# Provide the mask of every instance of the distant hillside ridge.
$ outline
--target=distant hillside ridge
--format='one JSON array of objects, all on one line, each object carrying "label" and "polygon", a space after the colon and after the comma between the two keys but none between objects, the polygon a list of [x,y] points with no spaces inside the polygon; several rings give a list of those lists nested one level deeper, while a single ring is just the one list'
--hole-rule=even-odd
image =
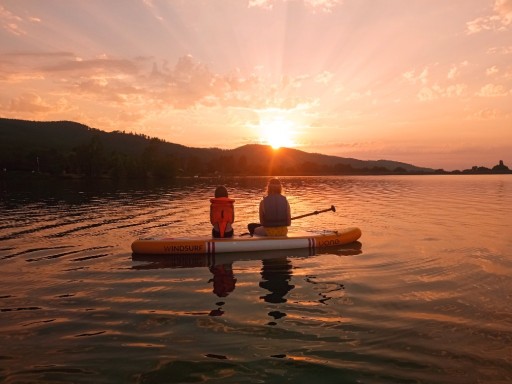
[{"label": "distant hillside ridge", "polygon": [[[159,140],[142,134],[135,134],[118,131],[110,132],[103,131],[99,129],[89,127],[83,124],[71,121],[32,121],[0,118],[0,146],[3,147],[7,144],[37,148],[71,149],[90,140],[93,136],[98,136],[109,149],[118,151],[129,154],[136,154],[143,150],[151,139]],[[183,145],[166,142],[162,141],[168,150],[181,155],[200,153],[208,149],[186,147]]]},{"label": "distant hillside ridge", "polygon": [[[423,172],[430,173],[435,170],[429,168],[416,166],[407,163],[389,160],[362,160],[351,158],[307,152],[292,148],[279,148],[279,157],[285,161],[298,163],[313,162],[321,165],[334,166],[340,164],[345,165],[349,165],[356,169],[372,168],[377,167],[383,167],[391,171],[401,168],[406,171],[411,172]],[[259,156],[273,156],[271,147],[265,145],[255,144],[248,144],[232,150],[236,154],[240,153],[246,155],[251,154]]]},{"label": "distant hillside ridge", "polygon": [[213,175],[326,175],[353,174],[422,173],[434,173],[433,169],[415,166],[411,164],[388,160],[364,160],[312,153],[290,148],[272,149],[269,145],[249,144],[234,149],[202,148],[189,147],[140,134],[129,133],[118,131],[108,132],[71,121],[53,121],[45,122],[0,118],[0,168],[9,171],[34,171],[51,174],[117,177],[168,177],[196,175],[208,176]]}]

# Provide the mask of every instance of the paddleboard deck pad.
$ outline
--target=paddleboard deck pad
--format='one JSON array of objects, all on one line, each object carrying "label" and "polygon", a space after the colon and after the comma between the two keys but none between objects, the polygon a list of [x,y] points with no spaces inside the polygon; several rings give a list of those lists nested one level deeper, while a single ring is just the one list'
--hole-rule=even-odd
[{"label": "paddleboard deck pad", "polygon": [[356,227],[352,227],[337,231],[325,231],[314,233],[307,232],[303,233],[294,233],[284,237],[245,237],[241,236],[230,238],[192,237],[188,238],[184,237],[176,238],[157,238],[139,239],[134,241],[131,246],[133,254],[156,254],[160,255],[167,254],[175,255],[180,254],[204,254],[211,255],[223,253],[260,251],[267,251],[287,249],[309,249],[311,252],[318,248],[330,247],[347,244],[357,241],[361,236],[361,230]]}]

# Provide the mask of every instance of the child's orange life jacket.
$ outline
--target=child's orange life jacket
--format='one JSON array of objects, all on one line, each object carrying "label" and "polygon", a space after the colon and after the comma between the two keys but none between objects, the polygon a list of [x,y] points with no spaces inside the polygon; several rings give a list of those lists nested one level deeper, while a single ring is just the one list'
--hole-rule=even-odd
[{"label": "child's orange life jacket", "polygon": [[228,223],[234,223],[234,204],[235,200],[225,197],[220,197],[218,198],[211,198],[210,200],[211,204],[210,209],[210,221],[212,225],[218,224],[219,232],[221,237],[223,237]]}]

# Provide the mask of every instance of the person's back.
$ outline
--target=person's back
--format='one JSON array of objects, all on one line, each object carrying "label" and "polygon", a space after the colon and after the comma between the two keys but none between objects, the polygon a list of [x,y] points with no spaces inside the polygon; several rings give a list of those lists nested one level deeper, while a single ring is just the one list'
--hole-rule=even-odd
[{"label": "person's back", "polygon": [[212,231],[212,237],[217,238],[233,237],[234,232],[231,224],[234,222],[234,199],[229,199],[227,189],[223,186],[218,186],[215,191],[215,197],[209,200],[211,201],[210,209],[210,221],[213,226]]},{"label": "person's back", "polygon": [[291,224],[291,218],[290,207],[287,198],[282,193],[282,186],[279,180],[274,178],[269,181],[267,188],[267,194],[260,203],[259,208],[260,226],[254,229],[254,234],[261,236],[287,236],[288,228]]},{"label": "person's back", "polygon": [[261,223],[264,227],[274,227],[287,226],[291,224],[288,221],[288,208],[289,206],[286,197],[280,194],[271,194],[263,198],[262,203],[260,219]]}]

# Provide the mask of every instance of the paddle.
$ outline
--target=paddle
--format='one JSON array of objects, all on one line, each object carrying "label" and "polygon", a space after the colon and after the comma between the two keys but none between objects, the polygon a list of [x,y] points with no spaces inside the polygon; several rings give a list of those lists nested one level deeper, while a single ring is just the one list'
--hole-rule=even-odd
[{"label": "paddle", "polygon": [[331,211],[336,212],[336,210],[334,206],[332,204],[330,208],[318,211],[316,211],[298,216],[290,218],[293,220],[309,216],[316,215],[320,213]]},{"label": "paddle", "polygon": [[[294,220],[302,218],[309,216],[315,215],[326,212],[331,211],[336,212],[334,205],[331,205],[331,207],[327,209],[319,210],[309,213],[294,217],[291,218],[291,220]],[[249,234],[252,236],[255,228],[261,225],[260,223],[250,223],[249,225],[248,223],[248,228],[249,232],[241,234],[240,236],[245,236]]]}]

